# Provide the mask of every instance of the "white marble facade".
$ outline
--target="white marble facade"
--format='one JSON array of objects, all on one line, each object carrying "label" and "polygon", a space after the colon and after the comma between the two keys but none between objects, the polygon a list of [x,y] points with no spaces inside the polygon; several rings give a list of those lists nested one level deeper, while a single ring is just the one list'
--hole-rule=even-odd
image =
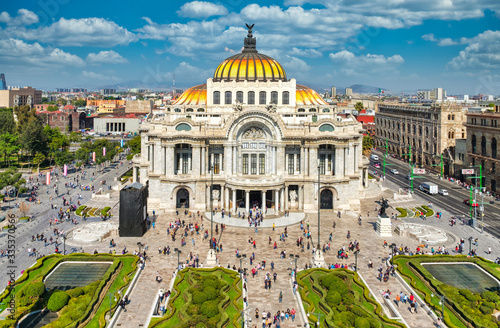
[{"label": "white marble facade", "polygon": [[[218,68],[213,79],[209,78],[206,84],[189,89],[162,113],[150,114],[140,128],[142,147],[141,156],[134,159],[134,179],[138,179],[137,172],[141,183],[149,182],[148,208],[170,212],[180,208],[188,208],[192,211],[205,211],[210,209],[210,199],[212,195],[214,209],[235,213],[250,210],[254,205],[267,207],[272,213],[293,210],[309,212],[317,211],[319,195],[321,208],[359,210],[359,201],[367,181],[367,162],[362,155],[362,126],[352,116],[340,117],[335,106],[327,105],[315,91],[303,86],[297,86],[294,79],[287,80],[283,68],[276,62],[264,67],[262,75],[246,76],[260,81],[241,81],[241,74],[233,77],[234,70]],[[260,65],[270,58],[259,54],[245,43],[245,50],[237,56],[226,59],[221,65],[236,67],[242,57],[256,65]],[[280,80],[276,81],[277,65],[281,71]],[[259,97],[256,101],[248,101],[250,97]],[[320,181],[320,189],[318,194],[318,169]],[[214,103],[215,94],[221,99]],[[251,32],[244,42],[252,38]],[[210,193],[213,180],[214,193]]]}]

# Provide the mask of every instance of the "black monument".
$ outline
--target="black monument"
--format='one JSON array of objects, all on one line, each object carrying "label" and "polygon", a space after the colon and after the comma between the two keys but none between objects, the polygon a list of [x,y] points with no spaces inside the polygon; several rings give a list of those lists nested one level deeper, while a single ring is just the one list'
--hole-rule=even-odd
[{"label": "black monument", "polygon": [[120,206],[119,229],[119,237],[142,237],[147,229],[147,208],[148,188],[148,184],[145,185],[135,182],[123,188],[120,192]]}]

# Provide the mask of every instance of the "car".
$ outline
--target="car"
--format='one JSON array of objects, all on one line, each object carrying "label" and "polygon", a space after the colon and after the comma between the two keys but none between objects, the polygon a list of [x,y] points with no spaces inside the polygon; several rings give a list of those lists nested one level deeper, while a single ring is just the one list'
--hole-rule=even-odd
[{"label": "car", "polygon": [[472,206],[470,201],[469,199],[465,199],[463,202],[465,205],[474,207],[478,207],[478,204],[476,203],[472,203]]},{"label": "car", "polygon": [[398,170],[396,169],[391,169],[390,171],[391,173],[396,175],[399,174]]},{"label": "car", "polygon": [[375,162],[374,165],[375,168],[380,168],[381,167],[380,162]]},{"label": "car", "polygon": [[442,189],[438,191],[439,194],[444,196],[448,195],[448,191],[444,189]]},{"label": "car", "polygon": [[410,174],[406,174],[408,175],[405,175],[405,179],[410,180],[411,177]]}]

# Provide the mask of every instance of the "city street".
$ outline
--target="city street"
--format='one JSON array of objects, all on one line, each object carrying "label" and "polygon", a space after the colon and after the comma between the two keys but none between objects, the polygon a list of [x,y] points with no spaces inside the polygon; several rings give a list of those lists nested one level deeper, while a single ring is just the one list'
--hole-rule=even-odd
[{"label": "city street", "polygon": [[[414,194],[448,212],[453,216],[469,218],[469,213],[470,207],[463,202],[470,199],[470,191],[454,182],[451,182],[446,179],[439,179],[435,173],[427,173],[424,175],[414,177],[413,184]],[[494,197],[484,196],[484,208],[485,212],[484,221],[484,231],[490,233],[497,238],[500,237],[500,202],[495,201]],[[401,188],[409,188],[409,179],[405,179],[409,172],[408,164],[400,160],[387,156],[386,161],[386,179],[394,183]],[[430,195],[417,189],[421,183],[426,181],[434,183],[441,189],[446,189],[450,195],[444,196],[439,194],[435,195]],[[377,168],[373,165],[375,161],[370,160],[370,173],[377,171],[377,175],[381,175],[383,171],[383,167]],[[481,230],[481,217],[478,209],[476,229]],[[372,153],[379,155],[379,162],[383,165],[383,155],[379,150]],[[394,174],[389,171],[394,168],[398,170],[399,174]],[[478,193],[477,202],[481,207],[481,198]]]}]

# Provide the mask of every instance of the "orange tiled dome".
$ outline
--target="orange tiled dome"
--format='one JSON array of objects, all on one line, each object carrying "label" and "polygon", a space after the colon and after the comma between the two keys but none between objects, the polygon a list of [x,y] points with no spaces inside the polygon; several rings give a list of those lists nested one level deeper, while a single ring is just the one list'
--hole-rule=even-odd
[{"label": "orange tiled dome", "polygon": [[174,105],[206,105],[207,93],[206,88],[206,84],[202,84],[190,88],[183,92],[181,96],[174,102]]},{"label": "orange tiled dome", "polygon": [[328,103],[324,101],[322,97],[315,91],[314,90],[302,85],[297,85],[296,94],[296,104],[297,106],[306,105],[328,105]]},{"label": "orange tiled dome", "polygon": [[213,81],[230,81],[234,80],[239,81],[280,81],[287,81],[286,74],[281,64],[271,57],[255,52],[244,52],[230,57],[223,61],[217,68],[214,74]]}]

